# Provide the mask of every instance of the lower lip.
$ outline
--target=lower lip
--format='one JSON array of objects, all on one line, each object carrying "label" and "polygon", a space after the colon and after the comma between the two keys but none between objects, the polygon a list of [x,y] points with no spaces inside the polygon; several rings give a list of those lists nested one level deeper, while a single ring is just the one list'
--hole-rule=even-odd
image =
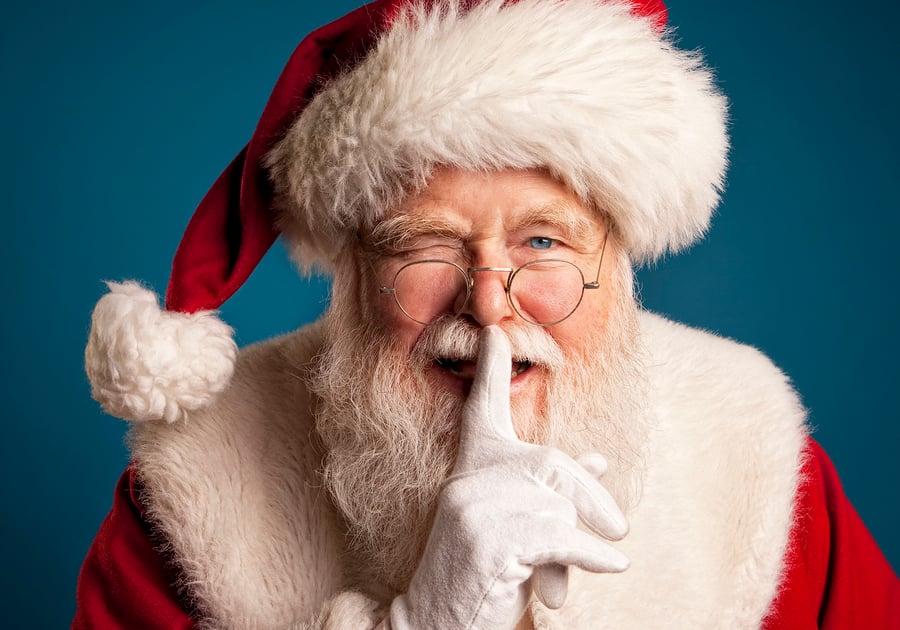
[{"label": "lower lip", "polygon": [[[464,397],[468,396],[472,383],[472,379],[458,376],[447,370],[436,365],[432,365],[429,369],[429,371],[443,388]],[[541,368],[535,366],[531,366],[521,373],[512,378],[510,382],[510,396],[514,397],[529,387],[534,379],[536,379]]]}]

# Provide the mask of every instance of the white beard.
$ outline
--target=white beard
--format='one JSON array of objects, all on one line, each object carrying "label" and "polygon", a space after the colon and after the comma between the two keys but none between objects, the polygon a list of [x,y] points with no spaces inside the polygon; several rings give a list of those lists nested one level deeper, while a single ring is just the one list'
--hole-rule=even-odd
[{"label": "white beard", "polygon": [[[327,452],[323,473],[325,485],[346,523],[349,537],[347,565],[351,581],[385,601],[406,588],[426,542],[438,493],[455,460],[459,418],[464,399],[432,385],[423,368],[450,346],[476,356],[477,330],[456,320],[435,327],[419,341],[411,357],[372,325],[342,305],[343,301],[336,295],[328,316],[327,350],[319,357],[311,387],[318,398],[317,428]],[[610,309],[602,330],[588,332],[584,349],[578,354],[561,350],[544,330],[526,323],[508,332],[515,357],[517,349],[545,364],[547,389],[526,405],[512,403],[513,418],[522,439],[554,446],[573,456],[586,452],[600,452],[610,463],[603,482],[626,514],[640,499],[643,467],[643,450],[650,424],[644,406],[646,383],[637,330],[637,306],[633,297],[631,269],[623,256],[614,280],[618,285],[611,294],[622,296]]]}]

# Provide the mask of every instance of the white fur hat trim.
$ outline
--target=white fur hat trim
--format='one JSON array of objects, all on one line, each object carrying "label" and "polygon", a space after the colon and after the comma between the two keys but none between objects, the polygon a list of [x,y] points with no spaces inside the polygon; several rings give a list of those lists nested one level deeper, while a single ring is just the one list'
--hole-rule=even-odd
[{"label": "white fur hat trim", "polygon": [[363,61],[323,87],[267,157],[281,216],[280,226],[300,264],[320,263],[343,247],[359,228],[371,227],[406,195],[422,189],[436,166],[452,166],[469,170],[545,168],[583,199],[609,214],[632,259],[641,263],[681,249],[703,235],[718,201],[727,164],[726,104],[698,54],[676,49],[665,34],[660,35],[648,19],[632,16],[628,2],[593,0],[489,0],[465,12],[454,1],[436,2],[437,9],[412,9],[395,23]]},{"label": "white fur hat trim", "polygon": [[86,370],[92,386],[92,394],[107,413],[128,420],[164,420],[170,423],[183,418],[191,411],[204,407],[227,385],[232,375],[237,351],[231,328],[217,318],[213,311],[202,311],[191,314],[161,310],[156,295],[134,282],[108,283],[110,292],[101,298],[93,311],[91,332],[85,353]]}]

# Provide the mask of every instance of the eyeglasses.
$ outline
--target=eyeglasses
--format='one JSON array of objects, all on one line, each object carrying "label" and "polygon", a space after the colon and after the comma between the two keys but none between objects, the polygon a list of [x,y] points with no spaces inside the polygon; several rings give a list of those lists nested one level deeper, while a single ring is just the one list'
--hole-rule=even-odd
[{"label": "eyeglasses", "polygon": [[572,315],[581,303],[585,290],[599,288],[599,275],[606,244],[605,238],[594,282],[586,282],[580,268],[570,261],[559,259],[539,259],[528,262],[515,269],[503,267],[463,267],[447,260],[431,259],[410,262],[399,268],[395,274],[391,286],[380,286],[379,293],[392,295],[403,313],[417,323],[428,325],[444,316],[458,316],[465,308],[471,296],[475,282],[474,273],[499,272],[508,274],[504,288],[509,303],[515,312],[527,322],[542,326],[558,324]]}]

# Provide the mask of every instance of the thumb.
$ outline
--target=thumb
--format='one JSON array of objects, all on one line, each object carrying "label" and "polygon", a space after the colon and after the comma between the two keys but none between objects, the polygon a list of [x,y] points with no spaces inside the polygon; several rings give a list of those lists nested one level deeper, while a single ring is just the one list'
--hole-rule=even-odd
[{"label": "thumb", "polygon": [[488,434],[510,440],[517,440],[511,417],[509,398],[512,360],[509,342],[505,333],[498,326],[488,326],[482,330],[480,337],[480,346],[475,376],[462,416],[462,438]]}]

